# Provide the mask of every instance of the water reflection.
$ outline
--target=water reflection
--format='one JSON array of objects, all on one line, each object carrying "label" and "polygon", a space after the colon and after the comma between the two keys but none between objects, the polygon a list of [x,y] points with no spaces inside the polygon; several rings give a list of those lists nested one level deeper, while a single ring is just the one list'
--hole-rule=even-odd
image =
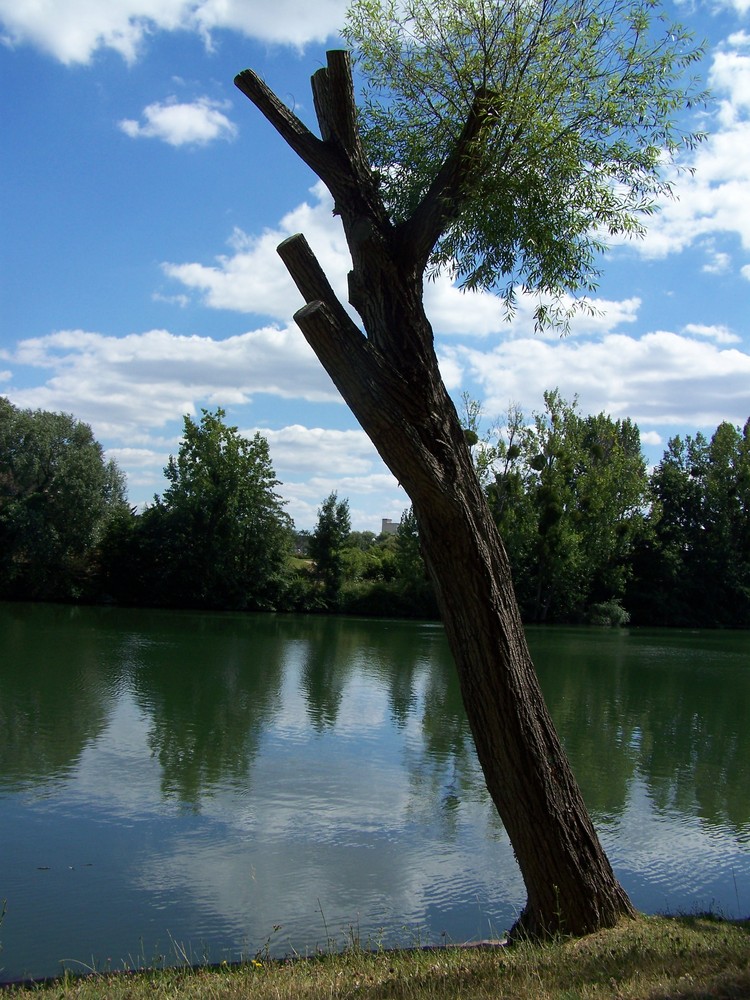
[{"label": "water reflection", "polygon": [[591,810],[609,817],[623,813],[635,778],[645,782],[651,800],[659,810],[673,810],[740,833],[750,820],[750,730],[743,715],[750,700],[750,637],[746,634],[670,632],[599,632],[568,630],[558,634],[533,630],[531,643],[551,712],[562,735]]},{"label": "water reflection", "polygon": [[[129,956],[162,950],[170,935],[220,958],[255,952],[279,923],[272,947],[305,951],[356,926],[365,940],[400,943],[416,934],[425,939],[482,937],[509,926],[523,901],[523,890],[506,836],[484,788],[442,628],[421,623],[0,605],[0,799],[3,811],[0,898],[9,897],[0,978],[56,972],[62,956]],[[539,629],[529,635],[546,697],[611,858],[638,906],[651,910],[718,903],[729,913],[750,910],[750,733],[741,713],[748,700],[750,635]]]},{"label": "water reflection", "polygon": [[245,619],[231,616],[164,616],[130,662],[129,682],[137,704],[149,719],[148,747],[162,768],[162,796],[197,809],[202,798],[220,786],[229,785],[247,791],[251,783],[251,769],[263,732],[279,709],[285,651],[272,618]]},{"label": "water reflection", "polygon": [[30,625],[27,606],[0,605],[0,763],[0,791],[53,783],[72,773],[84,749],[102,730],[117,694],[122,672],[121,662],[106,633],[91,627],[88,616],[77,609],[62,607],[49,608],[34,625]]}]

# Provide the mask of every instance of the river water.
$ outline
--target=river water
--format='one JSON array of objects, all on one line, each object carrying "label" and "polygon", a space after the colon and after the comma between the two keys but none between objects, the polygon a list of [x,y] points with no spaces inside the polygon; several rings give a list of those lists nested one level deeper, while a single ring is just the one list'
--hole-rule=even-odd
[{"label": "river water", "polygon": [[[524,904],[524,890],[506,835],[483,786],[442,627],[434,623],[0,604],[0,899],[8,908],[0,930],[0,982],[84,970],[299,954],[356,942],[369,947],[480,939],[502,935]],[[750,914],[750,633],[545,628],[529,630],[529,640],[547,700],[609,857],[636,906],[648,912],[688,912],[710,909],[730,917]]]}]

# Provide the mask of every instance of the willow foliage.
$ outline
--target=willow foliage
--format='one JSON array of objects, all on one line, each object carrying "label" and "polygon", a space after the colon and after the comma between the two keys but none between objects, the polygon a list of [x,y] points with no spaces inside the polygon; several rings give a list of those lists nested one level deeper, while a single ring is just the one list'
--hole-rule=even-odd
[{"label": "willow foliage", "polygon": [[611,237],[641,234],[659,198],[671,191],[664,170],[680,150],[691,147],[703,137],[682,127],[685,109],[706,99],[688,73],[703,53],[683,27],[669,23],[656,0],[356,0],[349,8],[344,36],[354,53],[364,85],[361,124],[366,150],[379,171],[382,192],[395,224],[408,218],[425,195],[441,165],[455,147],[479,95],[484,103],[484,121],[470,148],[471,166],[456,217],[434,246],[429,273],[446,268],[464,287],[500,289],[510,310],[517,287],[553,296],[592,291],[599,273],[596,259]]}]

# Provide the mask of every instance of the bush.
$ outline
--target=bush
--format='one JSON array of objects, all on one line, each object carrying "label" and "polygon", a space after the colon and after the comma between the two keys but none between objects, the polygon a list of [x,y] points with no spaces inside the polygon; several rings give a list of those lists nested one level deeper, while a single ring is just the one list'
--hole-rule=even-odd
[{"label": "bush", "polygon": [[609,627],[621,627],[626,625],[630,620],[630,616],[617,599],[612,599],[610,601],[594,604],[589,607],[587,617],[589,624],[593,625]]}]

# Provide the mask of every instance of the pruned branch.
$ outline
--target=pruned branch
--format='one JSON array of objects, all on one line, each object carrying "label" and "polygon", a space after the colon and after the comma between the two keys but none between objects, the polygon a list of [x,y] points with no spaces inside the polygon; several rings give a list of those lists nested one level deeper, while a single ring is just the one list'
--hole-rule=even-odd
[{"label": "pruned branch", "polygon": [[311,80],[314,103],[321,133],[325,140],[340,150],[349,168],[349,176],[340,176],[335,180],[346,183],[346,189],[332,190],[335,199],[341,203],[343,220],[346,228],[347,220],[343,206],[349,204],[354,210],[351,214],[357,226],[361,225],[360,219],[363,215],[374,221],[381,230],[390,228],[390,221],[381,197],[376,177],[366,156],[359,134],[350,53],[346,50],[329,50],[327,54],[327,66],[316,71]]},{"label": "pruned branch", "polygon": [[278,253],[307,304],[318,302],[324,303],[339,326],[349,336],[364,340],[364,336],[341,304],[305,237],[301,234],[296,234],[283,241],[277,248]]},{"label": "pruned branch", "polygon": [[254,71],[247,69],[237,75],[234,81],[239,90],[249,98],[288,144],[313,171],[330,187],[329,178],[342,170],[343,165],[334,148],[314,135],[294,113],[280,101]]},{"label": "pruned branch", "polygon": [[235,76],[235,84],[254,104],[300,157],[328,187],[346,228],[350,227],[355,237],[362,231],[362,218],[370,219],[380,231],[390,228],[390,222],[379,192],[377,181],[365,157],[357,129],[356,111],[349,53],[344,50],[332,50],[327,53],[327,67],[318,70],[312,77],[313,96],[322,139],[317,138],[276,96],[252,70],[247,69]]},{"label": "pruned branch", "polygon": [[[420,421],[410,416],[414,387],[366,337],[352,338],[326,303],[315,300],[294,313],[294,319],[311,347],[348,405],[375,445],[386,464],[397,477],[404,468],[411,470],[408,483],[401,474],[407,493],[418,480],[424,489],[435,489],[435,483],[444,480],[441,471],[430,455],[420,435]],[[411,461],[403,460],[406,453],[411,454]]]}]

